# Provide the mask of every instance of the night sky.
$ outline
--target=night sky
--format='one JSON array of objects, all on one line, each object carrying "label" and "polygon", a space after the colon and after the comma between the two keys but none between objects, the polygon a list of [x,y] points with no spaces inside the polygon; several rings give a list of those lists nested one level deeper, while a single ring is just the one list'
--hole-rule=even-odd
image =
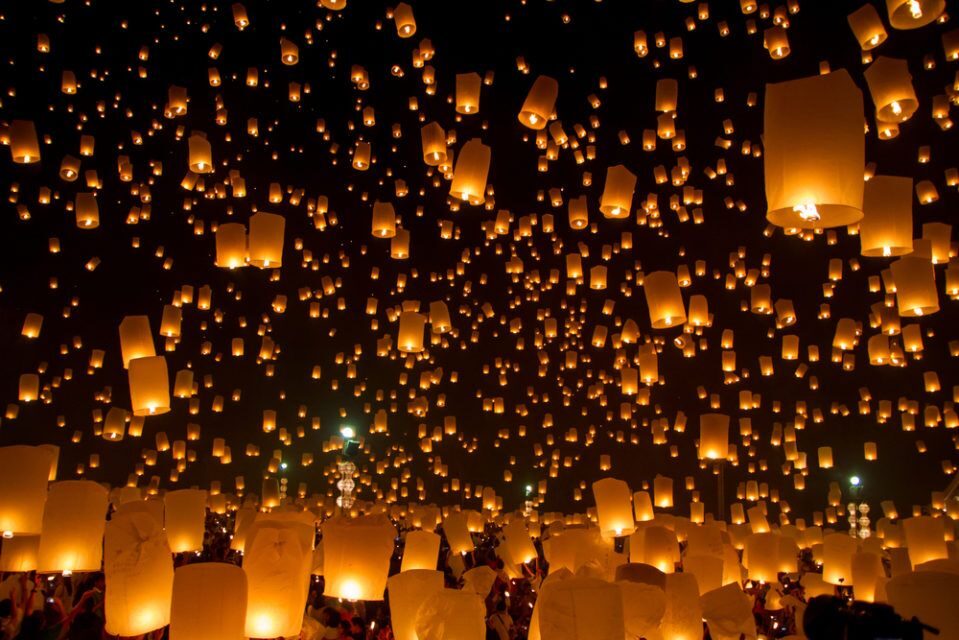
[{"label": "night sky", "polygon": [[[927,206],[913,199],[914,237],[930,222],[952,223],[959,198],[944,173],[957,165],[955,131],[942,129],[931,114],[934,95],[955,95],[956,63],[945,60],[942,35],[956,28],[949,16],[915,31],[890,28],[884,2],[874,2],[890,37],[872,55],[906,59],[920,107],[894,140],[879,141],[861,51],[846,19],[860,2],[810,0],[743,16],[738,2],[691,3],[669,0],[581,2],[415,2],[416,35],[399,38],[389,3],[352,0],[339,12],[306,1],[244,1],[250,25],[238,30],[230,2],[10,2],[0,9],[0,125],[31,119],[41,139],[41,162],[15,165],[7,149],[1,154],[0,277],[0,398],[7,407],[0,429],[0,445],[52,443],[60,447],[60,474],[123,485],[161,432],[182,441],[191,422],[201,426],[195,457],[172,482],[169,450],[141,472],[140,487],[158,475],[161,488],[206,487],[216,479],[231,493],[237,475],[256,493],[274,450],[280,450],[292,491],[332,495],[335,454],[322,445],[348,424],[362,437],[360,500],[387,498],[393,480],[410,492],[396,500],[480,506],[462,487],[493,485],[508,510],[522,505],[526,486],[548,480],[540,510],[573,512],[593,505],[589,483],[610,475],[640,490],[659,473],[676,479],[674,515],[688,515],[687,475],[712,513],[716,508],[716,478],[696,457],[701,413],[727,413],[738,462],[725,465],[727,504],[747,479],[766,483],[800,517],[824,510],[829,483],[860,476],[866,501],[894,500],[903,514],[950,483],[942,464],[957,461],[955,425],[922,426],[925,406],[950,410],[959,371],[949,349],[959,315],[945,288],[947,265],[935,266],[940,312],[920,319],[925,349],[898,367],[869,365],[870,306],[885,299],[867,286],[892,260],[859,256],[859,239],[842,227],[804,239],[767,223],[762,148],[764,86],[818,74],[822,63],[848,71],[863,92],[866,158],[877,174],[933,181],[940,200]],[[129,315],[149,315],[157,352],[171,371],[194,370],[196,414],[187,398],[172,398],[171,412],[146,419],[142,436],[107,442],[94,415],[131,405],[117,327]],[[682,296],[705,295],[713,318],[691,359],[672,343],[682,329],[653,330],[638,274],[683,266],[694,275]],[[450,200],[450,177],[423,163],[419,127],[434,121],[442,125],[455,156],[476,137],[492,149],[486,207]],[[282,269],[215,267],[215,226],[248,220],[257,210],[286,218]],[[570,139],[595,156],[578,165],[568,143],[541,172],[535,134],[516,119],[528,90],[540,74],[559,80],[556,115]],[[423,313],[438,299],[449,307],[453,329],[415,356],[396,352],[397,324],[387,310],[417,300]],[[645,405],[622,393],[618,367],[636,359],[640,344],[613,345],[627,318],[660,347],[659,377]],[[653,153],[642,150],[643,130],[656,128],[655,86],[663,77],[679,80],[676,128],[684,130],[688,148],[677,153],[662,139]],[[775,316],[749,313],[750,288],[742,277],[726,289],[736,252],[743,268],[796,308],[798,323],[777,330]],[[605,219],[598,210],[607,168],[620,163],[638,176],[629,219]],[[373,201],[390,201],[411,239],[409,259],[390,259],[390,241],[370,235]],[[180,185],[188,171],[188,138],[195,130],[207,133],[215,164],[201,191]],[[782,445],[770,443],[773,431],[794,425],[801,412],[796,446],[807,455],[806,490],[796,491]],[[863,323],[852,371],[831,360],[831,340],[840,317]],[[158,333],[162,312],[187,284],[195,289],[175,345]],[[455,74],[486,76],[477,115],[454,112]],[[787,13],[791,54],[778,62],[762,46],[777,8]],[[93,190],[100,206],[100,227],[80,230],[68,203]],[[173,119],[163,115],[170,85],[187,88],[189,111]],[[573,231],[567,221],[568,202],[587,196],[591,227]],[[23,373],[40,373],[41,402],[18,402],[18,380]],[[690,167],[685,185],[655,184],[654,168],[672,170],[683,157]],[[702,205],[688,204],[689,220],[668,205],[684,186],[702,190]],[[371,143],[375,163],[365,172],[351,168],[351,154],[358,139]],[[582,253],[586,278],[568,292],[565,256]],[[430,435],[453,415],[458,429],[423,452],[419,431]],[[683,40],[683,58],[674,60],[654,43],[658,32]],[[433,92],[412,62],[432,42]],[[737,370],[722,372],[722,334],[733,331]],[[919,403],[916,431],[902,431],[902,398]],[[79,180],[64,182],[58,171],[66,154],[82,160]],[[42,333],[34,340],[20,335],[27,313],[43,314]],[[800,336],[799,361],[780,359],[783,334]],[[822,297],[831,258],[844,267],[831,299]],[[588,268],[608,267],[607,289],[590,290]],[[233,454],[229,465],[212,456],[212,439],[224,437]],[[298,64],[281,63],[280,37],[299,46]],[[512,216],[508,232],[488,237],[500,209]],[[648,34],[649,54],[639,58],[632,46],[637,29]],[[362,91],[350,79],[353,65],[365,67],[370,87]],[[832,446],[836,466],[819,469],[817,448]],[[234,170],[246,180],[246,196],[236,198],[228,182]],[[387,433],[370,433],[376,410],[389,412]],[[212,309],[197,309],[196,294],[204,284],[212,289]],[[746,389],[761,398],[756,409],[741,410],[738,394]],[[264,333],[277,347],[271,361],[257,359]],[[653,444],[652,422],[667,420],[666,444]],[[922,374],[937,371],[942,391],[925,392]],[[76,95],[60,91],[63,71],[77,75]],[[262,431],[264,409],[277,411],[277,432]],[[118,157],[129,157],[133,181],[120,181]],[[390,333],[394,346],[386,357],[377,356],[377,341]],[[93,156],[80,156],[80,135],[95,137]],[[773,356],[774,376],[760,376],[759,356]],[[558,337],[543,338],[545,317],[558,319]],[[877,442],[878,461],[864,461],[863,442]],[[102,368],[87,370],[94,348],[106,352]],[[484,410],[484,399],[503,398],[503,414]],[[744,445],[739,419],[751,419],[753,438]],[[878,420],[879,401],[892,400],[893,416]],[[591,344],[598,324],[609,330],[603,347]],[[641,210],[650,193],[658,195],[658,213]],[[283,202],[269,202],[270,183],[281,185]],[[706,174],[721,159],[729,172],[712,179]],[[244,339],[244,356],[231,356],[232,339]],[[429,406],[421,416],[411,413],[411,397]],[[289,100],[290,82],[301,85],[301,101]],[[562,206],[551,206],[549,190],[561,190]],[[527,238],[519,233],[523,218],[535,221]],[[362,123],[366,106],[375,110],[375,125]],[[38,33],[49,37],[49,52],[38,51]],[[819,345],[819,362],[808,362],[809,345]],[[571,350],[579,355],[574,370],[563,366]],[[95,170],[101,186],[87,186],[87,170]],[[258,70],[258,86],[245,83],[250,67]],[[453,224],[453,237],[440,237],[444,219]],[[436,457],[448,468],[447,478],[434,473]],[[610,455],[612,469],[600,471],[600,455]],[[379,300],[375,316],[365,312],[370,297]],[[631,402],[631,417],[621,418],[620,403]],[[622,248],[622,233],[632,233],[632,249]],[[678,411],[686,415],[686,430],[676,430]],[[279,295],[288,297],[282,314],[273,305]],[[215,396],[224,398],[223,412],[212,411]],[[321,219],[316,199],[329,200]],[[212,68],[223,82],[210,86]]]}]

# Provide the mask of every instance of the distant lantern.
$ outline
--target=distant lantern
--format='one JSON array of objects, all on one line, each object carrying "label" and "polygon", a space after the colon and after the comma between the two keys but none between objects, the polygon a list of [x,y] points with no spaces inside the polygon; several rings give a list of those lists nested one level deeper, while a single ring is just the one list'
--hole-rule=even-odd
[{"label": "distant lantern", "polygon": [[455,80],[455,86],[456,112],[463,114],[474,114],[479,111],[480,97],[480,92],[482,84],[482,80],[478,73],[471,72],[469,73],[457,74]]},{"label": "distant lantern", "polygon": [[401,352],[412,353],[417,353],[423,351],[424,345],[424,335],[426,320],[426,316],[422,314],[411,311],[405,311],[400,314],[399,324],[398,348]]},{"label": "distant lantern", "polygon": [[421,142],[423,150],[423,155],[424,163],[430,166],[438,166],[446,162],[447,158],[447,149],[446,134],[442,127],[435,121],[423,126],[421,130]]},{"label": "distant lantern", "polygon": [[924,316],[939,312],[938,292],[936,286],[934,265],[928,258],[918,257],[907,255],[893,262],[890,266],[896,289],[896,297],[900,316]]},{"label": "distant lantern", "polygon": [[[243,552],[243,568],[247,578],[248,590],[246,619],[244,636],[256,638],[268,638],[297,636],[302,625],[303,613],[309,593],[313,551],[304,534],[308,534],[311,543],[314,534],[313,527],[294,521],[285,522],[266,521],[256,525],[246,536]],[[324,549],[328,551],[328,545],[324,539]]]},{"label": "distant lantern", "polygon": [[392,203],[377,201],[374,202],[372,212],[372,235],[376,237],[385,238],[393,238],[396,234],[396,214]]},{"label": "distant lantern", "polygon": [[729,441],[729,423],[730,419],[728,415],[715,413],[709,413],[700,415],[700,428],[699,459],[724,460],[728,457]]},{"label": "distant lantern", "polygon": [[35,163],[40,161],[40,149],[35,126],[32,121],[22,120],[13,120],[9,126],[9,141],[12,159],[14,163],[21,164]]},{"label": "distant lantern", "polygon": [[875,106],[877,119],[884,122],[901,123],[912,117],[918,107],[918,102],[906,60],[879,56],[866,70],[864,74]]},{"label": "distant lantern", "polygon": [[522,106],[518,119],[523,125],[531,129],[540,130],[545,128],[548,120],[552,114],[558,94],[559,84],[554,78],[540,75],[534,82]]},{"label": "distant lantern", "polygon": [[612,478],[604,478],[593,483],[592,487],[601,534],[605,537],[617,537],[631,535],[635,530],[630,489],[626,482]]},{"label": "distant lantern", "polygon": [[401,2],[394,8],[393,15],[396,27],[397,33],[400,38],[408,38],[412,36],[416,33],[416,24],[411,6],[405,2]]},{"label": "distant lantern", "polygon": [[183,489],[174,491],[168,491],[164,497],[164,525],[171,550],[175,553],[202,551],[205,528],[207,491],[198,489]]},{"label": "distant lantern", "polygon": [[249,260],[252,265],[261,268],[280,268],[282,264],[285,224],[285,218],[277,214],[260,212],[251,216],[249,223]]},{"label": "distant lantern", "polygon": [[53,452],[48,448],[19,445],[0,447],[0,531],[5,539],[17,535],[40,535],[42,528],[42,521]]},{"label": "distant lantern", "polygon": [[873,5],[867,3],[849,15],[847,19],[854,34],[861,48],[866,52],[880,45],[888,38],[881,19],[877,11]]},{"label": "distant lantern", "polygon": [[163,414],[170,410],[170,385],[167,364],[164,356],[140,357],[130,361],[129,372],[129,383],[132,409],[135,416],[146,416]]},{"label": "distant lantern", "polygon": [[586,195],[570,199],[568,207],[569,226],[573,229],[579,230],[585,228],[589,224],[588,213],[588,205]]},{"label": "distant lantern", "polygon": [[429,309],[429,320],[431,327],[432,333],[444,333],[450,330],[452,326],[449,310],[445,302],[439,301],[430,302]]},{"label": "distant lantern", "polygon": [[645,275],[643,286],[652,326],[655,329],[664,329],[683,324],[686,322],[685,306],[675,273],[664,271],[658,271]]},{"label": "distant lantern", "polygon": [[611,166],[607,171],[605,187],[601,198],[600,211],[608,218],[624,218],[630,215],[636,180],[636,176],[622,165]]},{"label": "distant lantern", "polygon": [[212,148],[204,133],[197,131],[190,136],[188,143],[189,159],[189,169],[195,173],[200,174],[211,173],[213,169]]},{"label": "distant lantern", "polygon": [[904,30],[920,28],[933,22],[943,13],[946,4],[945,0],[886,0],[886,3],[890,25],[894,28]]},{"label": "distant lantern", "polygon": [[248,252],[246,227],[239,223],[225,223],[218,226],[216,232],[216,266],[231,269],[245,266]]},{"label": "distant lantern", "polygon": [[764,45],[772,59],[777,60],[783,59],[789,55],[791,50],[786,29],[782,26],[776,25],[765,30],[763,35]]},{"label": "distant lantern", "polygon": [[246,574],[242,568],[225,562],[202,562],[180,566],[175,570],[173,585],[169,634],[170,640],[244,640],[248,590]]},{"label": "distant lantern", "polygon": [[74,210],[77,227],[84,229],[93,229],[98,227],[100,222],[99,211],[99,207],[94,193],[86,192],[80,192],[76,194]]},{"label": "distant lantern", "polygon": [[424,569],[435,570],[438,562],[440,545],[440,537],[431,531],[412,530],[405,535],[405,542],[400,571],[419,570]]},{"label": "distant lantern", "polygon": [[474,138],[465,143],[456,160],[450,192],[451,196],[459,200],[468,202],[473,206],[485,203],[485,193],[491,158],[491,150],[489,146],[485,145],[478,139]]},{"label": "distant lantern", "polygon": [[860,235],[861,255],[869,257],[888,257],[905,255],[913,251],[912,179],[907,177],[883,176],[875,176],[865,184],[863,212],[864,216],[860,223]]},{"label": "distant lantern", "polygon": [[65,481],[51,484],[48,494],[43,519],[43,526],[38,553],[38,571],[43,573],[58,572],[83,572],[100,570],[102,561],[102,546],[108,506],[108,490],[99,484],[91,481]]},{"label": "distant lantern", "polygon": [[789,228],[826,228],[853,224],[862,218],[865,154],[862,95],[845,69],[828,74],[767,85],[765,108],[765,182],[768,205],[767,220],[779,226]]},{"label": "distant lantern", "polygon": [[664,78],[657,80],[655,91],[655,111],[662,113],[668,113],[677,111],[678,99],[678,81],[674,79]]},{"label": "distant lantern", "polygon": [[237,2],[231,6],[235,26],[241,30],[245,29],[250,23],[247,11],[244,5]]},{"label": "distant lantern", "polygon": [[389,571],[390,558],[394,547],[395,529],[386,516],[380,515],[354,518],[336,517],[325,522],[323,528],[325,593],[332,597],[353,600],[382,601]]},{"label": "distant lantern", "polygon": [[354,150],[352,164],[353,168],[362,171],[368,170],[370,166],[372,158],[372,152],[370,143],[363,141],[357,141]]},{"label": "distant lantern", "polygon": [[119,636],[135,636],[159,629],[169,624],[174,573],[173,558],[160,522],[147,512],[138,510],[114,513],[106,527],[104,541],[104,570],[106,582],[104,605],[106,633]]},{"label": "distant lantern", "polygon": [[280,39],[281,57],[282,64],[289,66],[298,64],[299,54],[298,46],[287,38],[281,37]]},{"label": "distant lantern", "polygon": [[657,508],[671,508],[673,505],[673,479],[659,474],[654,479],[653,487],[654,491],[654,503]]}]

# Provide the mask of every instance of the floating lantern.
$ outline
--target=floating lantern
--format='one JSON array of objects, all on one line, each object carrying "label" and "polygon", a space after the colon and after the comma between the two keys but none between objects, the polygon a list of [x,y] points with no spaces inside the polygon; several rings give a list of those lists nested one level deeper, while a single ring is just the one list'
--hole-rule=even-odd
[{"label": "floating lantern", "polygon": [[393,551],[393,541],[396,531],[385,515],[353,518],[336,517],[325,522],[323,526],[325,593],[331,596],[351,600],[382,600],[388,575],[390,557]]},{"label": "floating lantern", "polygon": [[870,257],[887,257],[905,255],[913,250],[912,178],[887,176],[875,176],[865,184],[863,212],[864,216],[860,223],[860,231],[859,236],[862,255]]},{"label": "floating lantern", "polygon": [[556,80],[548,76],[539,76],[534,82],[524,102],[518,118],[523,125],[534,130],[541,130],[545,128],[554,108],[558,93],[559,85]]},{"label": "floating lantern", "polygon": [[285,218],[280,215],[260,212],[251,216],[249,223],[249,263],[260,268],[280,268],[282,264],[282,259],[284,240]]},{"label": "floating lantern", "polygon": [[75,572],[98,571],[101,567],[103,552],[103,539],[108,507],[108,490],[98,483],[87,481],[66,481],[54,483],[50,486],[43,517],[43,527],[38,552],[37,570],[44,573],[55,572],[71,573]]},{"label": "floating lantern", "polygon": [[42,530],[42,521],[45,502],[47,498],[47,486],[53,454],[48,448],[19,445],[0,447],[0,530],[5,540],[17,535],[39,535]]},{"label": "floating lantern", "polygon": [[630,488],[624,481],[611,478],[604,478],[593,483],[592,489],[595,501],[600,530],[603,536],[610,537],[626,536],[632,534],[635,528]]},{"label": "floating lantern", "polygon": [[165,493],[164,499],[164,524],[169,544],[173,553],[180,553],[202,550],[205,527],[207,492],[199,489],[184,489]]},{"label": "floating lantern", "polygon": [[132,410],[135,416],[146,416],[163,414],[170,410],[170,395],[169,376],[165,356],[151,356],[133,359],[129,363],[129,381]]}]

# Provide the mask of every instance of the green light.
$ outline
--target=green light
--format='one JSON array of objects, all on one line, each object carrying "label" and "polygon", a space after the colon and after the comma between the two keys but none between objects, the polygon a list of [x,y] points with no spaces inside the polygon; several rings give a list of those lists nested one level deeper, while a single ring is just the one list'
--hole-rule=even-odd
[{"label": "green light", "polygon": [[856,487],[860,485],[861,481],[859,477],[854,475],[850,477],[849,481],[851,486]]}]

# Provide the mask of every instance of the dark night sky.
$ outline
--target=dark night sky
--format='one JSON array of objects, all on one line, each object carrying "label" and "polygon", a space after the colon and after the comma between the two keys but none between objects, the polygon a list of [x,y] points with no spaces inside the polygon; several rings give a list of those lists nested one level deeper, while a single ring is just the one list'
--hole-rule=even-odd
[{"label": "dark night sky", "polygon": [[[366,437],[367,456],[380,460],[402,446],[410,455],[411,493],[423,477],[429,502],[460,502],[432,472],[432,455],[440,455],[452,478],[495,486],[509,509],[521,502],[524,486],[547,478],[546,460],[555,448],[577,460],[550,482],[543,510],[581,510],[593,500],[571,501],[573,486],[600,478],[599,455],[612,455],[611,472],[636,489],[659,473],[676,477],[676,514],[688,515],[682,477],[693,475],[710,512],[715,508],[715,480],[695,462],[699,415],[710,410],[696,388],[721,395],[721,412],[731,415],[740,464],[727,469],[727,500],[747,478],[770,483],[800,516],[824,508],[828,483],[859,474],[869,499],[894,498],[901,511],[949,483],[940,461],[956,460],[954,432],[941,427],[903,433],[898,416],[877,425],[878,400],[904,397],[943,408],[959,380],[946,343],[955,338],[956,304],[943,293],[944,267],[937,267],[941,312],[919,322],[927,333],[923,357],[900,368],[868,366],[869,306],[883,298],[867,292],[867,278],[887,267],[889,260],[860,258],[858,239],[837,228],[837,244],[766,235],[763,161],[738,152],[744,140],[761,143],[763,85],[817,74],[820,61],[848,70],[864,92],[867,119],[866,158],[883,174],[933,180],[940,193],[937,204],[914,207],[915,236],[925,222],[951,222],[959,199],[942,174],[956,164],[954,131],[943,132],[930,116],[932,96],[945,92],[959,67],[944,60],[941,36],[954,22],[891,34],[878,53],[908,60],[920,107],[895,140],[877,141],[859,47],[845,19],[859,2],[806,0],[790,19],[791,56],[774,62],[762,46],[762,29],[750,36],[736,2],[711,2],[709,18],[687,33],[684,22],[698,6],[670,0],[583,2],[416,2],[417,35],[399,40],[385,3],[354,0],[338,14],[306,2],[245,2],[252,24],[241,32],[233,24],[229,2],[67,2],[10,3],[0,19],[1,120],[30,119],[51,139],[37,165],[14,165],[5,151],[0,186],[8,196],[0,221],[0,308],[1,398],[15,404],[18,377],[47,363],[41,386],[71,367],[74,377],[52,390],[52,403],[21,405],[17,420],[3,419],[0,444],[52,442],[61,446],[61,478],[99,452],[102,465],[87,477],[121,484],[159,431],[182,440],[188,421],[203,425],[197,458],[172,486],[169,452],[140,481],[159,474],[163,487],[202,485],[243,475],[254,492],[272,450],[282,448],[291,483],[307,482],[311,493],[330,489],[321,469],[334,459],[320,445],[344,423],[366,432],[375,409],[390,407],[375,390],[398,390],[388,433]],[[183,339],[167,357],[171,375],[187,366],[214,383],[198,391],[200,414],[188,416],[186,400],[174,399],[171,413],[148,419],[143,437],[112,444],[94,436],[92,411],[110,407],[93,396],[109,386],[115,406],[130,407],[116,327],[125,315],[146,314],[157,332],[163,307],[184,284],[211,286],[223,323],[193,306],[184,307]],[[468,205],[450,213],[447,180],[435,187],[421,159],[418,113],[456,133],[455,149],[476,136],[491,147],[495,207],[520,216],[554,214],[557,231],[486,241],[481,225],[497,213]],[[628,272],[670,269],[702,259],[710,276],[696,279],[683,295],[705,294],[716,320],[703,334],[710,348],[689,360],[669,343],[679,330],[652,331],[640,285],[626,298],[619,289]],[[730,253],[741,246],[749,269],[770,253],[772,297],[794,299],[802,348],[817,343],[822,357],[802,380],[778,357],[782,338],[772,318],[739,311],[749,288],[723,289]],[[686,130],[691,185],[704,191],[704,224],[681,223],[666,204],[681,189],[653,184],[653,167],[675,165],[677,156],[663,140],[655,153],[642,152],[642,130],[655,127],[654,90],[658,78],[679,79],[678,127]],[[633,425],[620,419],[614,348],[588,344],[596,323],[615,331],[616,317],[636,319],[642,333],[666,338],[650,406],[636,406]],[[578,166],[567,148],[545,174],[536,171],[535,137],[515,120],[529,85],[542,73],[560,80],[557,113],[568,134],[596,114],[596,159]],[[253,208],[286,216],[284,263],[279,279],[252,267],[229,272],[215,267],[212,224],[247,220]],[[403,357],[376,358],[376,338],[396,331],[384,311],[406,300],[447,300],[457,335],[407,369]],[[590,249],[586,265],[600,264],[601,247],[619,242],[621,231],[632,231],[635,247],[612,255],[608,290],[565,293],[565,280],[529,301],[524,277],[513,283],[504,266],[512,252],[545,280],[581,242]],[[658,192],[663,225],[658,229],[603,218],[597,209],[607,166],[623,163],[638,176],[634,210],[647,193]],[[101,176],[99,229],[81,232],[65,206],[84,185],[56,177],[62,156],[77,155],[80,133],[96,136],[96,154],[82,162]],[[208,132],[217,166],[208,187],[238,169],[247,180],[247,198],[209,199],[178,186],[188,167],[186,138],[193,129]],[[792,424],[799,400],[826,414],[821,425],[809,421],[797,438],[810,466],[804,493],[782,474],[783,450],[768,443],[775,423]],[[390,260],[388,242],[369,235],[372,200],[392,200],[412,238],[410,260]],[[455,73],[495,71],[494,85],[483,87],[479,114],[457,120],[451,103]],[[844,372],[828,357],[836,321],[845,316],[864,323],[854,371]],[[569,230],[565,205],[555,210],[536,193],[562,187],[565,201],[586,193],[596,232]],[[560,319],[561,338],[547,343],[548,374],[538,378],[534,335],[542,309]],[[130,188],[147,180],[151,159],[164,164],[152,187],[152,218],[125,225],[127,211],[140,203]],[[406,413],[407,389],[439,366],[444,381],[424,392],[432,407],[422,419]],[[436,96],[427,96],[410,54],[424,37],[435,47]],[[689,417],[685,433],[667,433],[679,456],[651,443],[650,424],[658,408],[673,426],[677,410]],[[735,384],[722,384],[720,337],[723,329],[733,329],[739,368],[752,374]],[[440,425],[455,414],[461,438],[447,437],[428,454],[419,451],[417,424]],[[320,292],[324,275],[341,281],[336,294],[318,299],[330,318],[312,319],[296,292],[303,286]],[[827,321],[816,319],[830,257],[845,261]],[[272,378],[255,358],[264,317],[280,350]],[[260,429],[263,409],[276,409],[280,427],[307,430],[288,447]],[[339,223],[319,232],[307,214],[306,199],[326,195]],[[172,121],[161,113],[170,84],[188,87],[189,113]],[[372,143],[377,163],[366,173],[351,169],[349,154],[358,135]],[[685,58],[675,62],[651,43],[657,31],[684,38]],[[306,190],[300,206],[267,202],[270,182]],[[300,45],[299,64],[285,67],[278,58],[281,34]],[[45,315],[40,340],[19,337],[27,312]],[[222,465],[210,455],[213,437],[225,437],[232,448],[233,464]],[[757,438],[750,453],[743,447],[735,421],[750,416]],[[736,180],[730,187],[703,174],[722,157]],[[745,388],[763,396],[760,409],[740,413],[737,394]],[[82,84],[75,97],[58,91],[62,70],[73,70]],[[367,68],[372,87],[358,92],[348,78],[353,63]],[[637,58],[631,40],[638,28],[650,35],[651,55]],[[713,145],[727,117],[736,124],[729,152]],[[120,183],[116,167],[118,154],[132,158],[135,181]],[[349,380],[336,354],[353,354],[358,344],[357,380]],[[88,376],[85,365],[93,348],[106,349],[105,367]],[[505,414],[484,413],[479,395],[505,398]],[[819,470],[815,450],[832,445],[837,467]],[[467,249],[471,260],[451,283],[431,280],[456,267]],[[460,234],[454,240],[439,239],[438,220],[453,219]],[[319,270],[303,269],[296,239],[321,262]],[[286,99],[288,82],[311,84],[299,104]],[[938,371],[943,392],[924,393],[924,371]],[[608,407],[586,395],[603,372]],[[559,371],[566,349],[581,351],[576,371]],[[380,299],[375,332],[364,309],[369,295]],[[775,376],[759,376],[760,355],[775,355]],[[376,127],[363,127],[357,105],[375,107]],[[561,334],[570,309],[583,327],[577,336]],[[863,462],[863,441],[878,442],[879,462]],[[38,189],[47,184],[59,195],[50,205],[37,204]],[[871,415],[857,412],[861,387],[872,393]],[[251,65],[259,68],[260,86],[251,90],[242,81]],[[214,123],[217,95],[229,111],[226,127]],[[229,357],[233,337],[246,339],[246,357]],[[550,433],[557,442],[539,459],[532,450]],[[519,365],[500,386],[496,361]],[[506,325],[521,318],[524,351]],[[411,195],[395,198],[393,178],[406,180]],[[37,52],[37,32],[49,34],[52,52]],[[270,306],[277,293],[290,298],[285,314]],[[744,213],[724,208],[726,196],[747,203]],[[619,430],[638,435],[638,445],[614,441]],[[131,131],[146,133],[160,125],[139,147],[131,144]],[[223,414],[209,410],[217,393],[228,399]],[[932,162],[917,163],[918,146],[930,146]],[[209,87],[209,67],[218,69],[224,85]],[[318,463],[302,469],[299,455],[313,451]],[[259,138],[245,132],[250,117],[259,118]],[[476,321],[485,302],[496,310],[492,319]],[[28,205],[32,219],[18,221],[16,203]],[[247,442],[260,445],[261,457],[243,456]],[[397,469],[373,479],[385,491]],[[749,473],[746,462],[762,460],[769,470]],[[58,256],[46,250],[51,235],[63,244]],[[606,298],[616,301],[613,317],[600,313]],[[581,434],[578,444],[562,441],[570,427]],[[224,359],[200,355],[204,340]],[[318,118],[325,119],[330,141],[315,131]],[[102,262],[92,274],[82,267],[94,255]],[[716,23],[726,20],[732,35],[720,38]],[[848,418],[830,412],[833,403],[850,408]],[[404,292],[394,286],[401,272],[410,275]],[[206,55],[215,42],[224,49],[216,61]],[[206,233],[194,235],[193,218],[204,221]],[[603,103],[594,111],[586,97],[593,92]],[[759,105],[747,108],[747,93],[757,92]],[[541,429],[545,413],[553,414],[553,429]],[[725,89],[725,103],[712,100],[717,86]],[[591,425],[597,432],[590,447],[583,440]],[[392,123],[402,126],[402,139],[391,138]],[[593,186],[582,186],[582,172],[592,172]],[[569,407],[561,404],[563,386],[571,390]],[[143,45],[149,45],[149,60],[136,60]],[[312,416],[320,417],[322,430],[309,430]],[[242,389],[241,402],[228,401],[233,389]],[[419,112],[408,109],[410,95],[419,99]],[[159,247],[174,266],[163,270]],[[521,55],[532,71],[516,70]],[[323,379],[309,379],[318,363]],[[620,129],[633,141],[620,146]],[[512,436],[496,443],[501,428]],[[928,54],[936,68],[922,69]]]}]

